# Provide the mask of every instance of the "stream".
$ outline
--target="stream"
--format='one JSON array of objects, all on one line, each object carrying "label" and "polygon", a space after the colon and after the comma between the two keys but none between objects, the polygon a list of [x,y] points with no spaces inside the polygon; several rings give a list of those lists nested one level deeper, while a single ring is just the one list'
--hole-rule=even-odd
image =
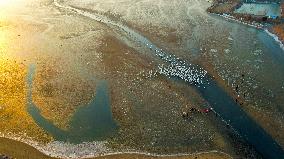
[{"label": "stream", "polygon": [[[63,5],[55,0],[54,3],[56,7],[69,10],[81,15],[120,29],[128,34],[129,37],[143,45],[147,48],[149,48],[155,57],[163,60],[167,64],[171,67],[162,67],[160,73],[170,77],[176,77],[181,79],[195,87],[202,96],[210,105],[214,110],[224,120],[226,124],[230,125],[236,132],[259,152],[265,158],[284,158],[284,151],[280,146],[271,136],[243,111],[241,107],[236,103],[234,99],[230,96],[210,77],[205,70],[196,65],[190,64],[181,60],[173,54],[165,51],[161,49],[141,34],[124,25],[109,19],[102,15],[93,13],[72,7]],[[99,94],[94,101],[98,101],[104,105],[108,105],[106,110],[102,109],[103,114],[98,114],[96,118],[96,123],[87,121],[92,118],[84,115],[92,110],[90,107],[79,110],[77,115],[75,114],[72,123],[78,123],[74,125],[78,125],[81,121],[76,119],[80,116],[85,116],[83,120],[85,125],[91,124],[99,126],[85,130],[87,137],[77,135],[76,138],[69,136],[73,133],[68,133],[55,127],[54,125],[42,117],[39,110],[32,102],[32,80],[35,68],[33,64],[29,71],[28,82],[30,90],[28,94],[28,111],[37,123],[55,137],[56,139],[60,140],[69,141],[72,137],[76,143],[92,138],[103,139],[104,132],[114,132],[117,127],[111,116],[111,113],[107,93],[106,83],[102,81],[99,85],[97,91],[103,92],[101,96]],[[101,120],[97,120],[103,116],[104,122],[109,123],[106,124],[97,123]],[[93,130],[100,129],[102,128],[102,132],[98,131],[94,133],[89,133]],[[70,128],[75,132],[76,128]],[[81,136],[84,140],[80,140]],[[271,37],[270,40],[274,40]]]}]

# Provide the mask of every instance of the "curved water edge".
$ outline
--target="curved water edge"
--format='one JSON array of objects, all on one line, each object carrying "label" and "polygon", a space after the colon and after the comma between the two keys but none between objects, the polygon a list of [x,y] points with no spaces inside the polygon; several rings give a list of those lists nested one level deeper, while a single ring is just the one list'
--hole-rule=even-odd
[{"label": "curved water edge", "polygon": [[280,46],[283,51],[284,49],[284,45],[282,41],[280,39],[276,34],[274,34],[267,29],[265,29],[265,32],[275,40]]},{"label": "curved water edge", "polygon": [[[207,84],[203,84],[203,82],[193,81],[189,81],[195,83],[196,82],[198,86],[206,86],[204,90],[203,87],[196,87],[198,88],[198,89],[205,98],[207,100],[214,106],[215,111],[218,113],[229,123],[238,131],[238,124],[233,122],[235,122],[235,119],[238,123],[240,120],[244,121],[248,120],[252,120],[245,114],[246,113],[238,110],[236,111],[242,114],[241,118],[246,118],[243,120],[244,119],[238,119],[238,118],[231,120],[230,118],[231,114],[226,114],[228,112],[223,112],[224,114],[222,114],[222,111],[224,111],[222,105],[224,105],[223,101],[217,97],[211,96],[217,93],[216,92],[215,88],[216,89],[220,92],[220,94],[224,95],[224,91],[223,90],[219,88],[217,84],[211,81],[211,79],[205,74],[201,74],[205,77],[202,79],[209,79],[209,82],[207,86]],[[137,33],[135,34],[134,30],[134,35],[138,34],[138,39],[136,35],[135,40],[140,40],[145,46],[151,49],[160,57],[159,52],[157,54],[157,50],[160,51],[162,49],[160,49],[154,45],[148,40],[141,35]],[[172,57],[165,52],[160,52],[161,56],[161,58],[170,64],[175,64],[177,60],[178,61],[180,61],[178,58]],[[265,137],[263,138],[270,140],[268,141],[274,140],[269,138],[265,132],[258,126],[256,130],[262,131],[261,132]],[[235,108],[239,108],[238,105],[234,104],[233,99],[232,99],[227,95],[228,97],[224,98],[229,101],[230,101],[228,105],[232,104],[234,106],[232,107],[238,106]],[[52,124],[49,126],[47,126],[51,129],[55,129],[54,131],[58,131],[59,135],[63,132],[56,130],[56,127],[54,128]],[[39,114],[39,113],[38,109],[35,109],[31,114],[36,113],[34,114]],[[252,129],[247,127],[245,133],[244,137],[246,135],[246,131],[251,131]],[[271,149],[275,148],[275,146],[270,147],[268,143],[268,148],[270,148],[268,151]],[[216,100],[217,99],[221,100],[216,103],[217,104],[213,104]],[[273,142],[272,142],[277,148],[277,143]],[[237,110],[227,110],[232,111],[231,113]],[[252,123],[253,126],[257,125],[255,124],[257,123]],[[166,74],[168,73],[160,72],[162,74]],[[229,109],[231,107],[226,107],[226,109]],[[30,82],[33,80],[27,80]],[[222,101],[222,104],[218,103]],[[250,138],[249,134],[247,138]],[[31,98],[31,92],[28,96],[30,95]],[[243,122],[240,126],[242,127]],[[180,64],[183,62],[178,62]],[[40,120],[38,121],[42,120],[44,119],[38,119]],[[171,61],[175,61],[174,63]],[[185,65],[189,65],[191,64],[187,64]],[[34,67],[35,70],[35,66],[31,66]],[[179,69],[181,68],[176,68]],[[171,71],[170,74],[172,73]],[[31,77],[33,76],[28,76]],[[243,116],[244,113],[245,115]]]},{"label": "curved water edge", "polygon": [[53,136],[55,140],[68,142],[75,143],[82,143],[82,142],[103,140],[109,137],[115,133],[117,129],[117,123],[113,120],[112,115],[108,90],[108,86],[106,80],[98,80],[96,88],[96,94],[95,99],[91,101],[88,105],[80,107],[75,113],[72,118],[70,122],[70,128],[67,130],[62,130],[57,127],[51,122],[44,118],[40,113],[39,109],[33,102],[32,94],[33,84],[33,80],[35,73],[36,66],[32,63],[29,67],[27,78],[28,85],[27,104],[27,110],[37,124],[46,131]]},{"label": "curved water edge", "polygon": [[[28,88],[27,97],[27,110],[28,112],[39,126],[52,135],[57,141],[54,141],[45,145],[34,141],[32,139],[26,140],[21,134],[17,137],[1,134],[0,133],[0,137],[11,139],[25,143],[35,148],[41,152],[47,155],[52,157],[73,158],[88,158],[93,157],[114,155],[123,154],[143,155],[157,157],[173,157],[184,156],[199,155],[213,153],[220,153],[232,158],[231,156],[223,152],[215,150],[202,152],[190,153],[166,154],[161,155],[161,154],[150,153],[132,150],[125,150],[118,152],[114,150],[111,150],[106,146],[107,142],[105,141],[101,141],[85,142],[77,143],[69,139],[72,138],[77,137],[81,138],[81,136],[74,136],[72,128],[70,132],[62,130],[53,125],[53,124],[42,116],[41,117],[40,111],[37,106],[33,104],[32,97],[33,80],[36,70],[36,65],[31,63],[27,76],[27,82]],[[76,122],[76,115],[77,114],[81,118],[83,112],[83,117],[87,117],[83,111],[94,112],[83,107],[78,110],[79,113],[74,114],[75,118],[71,119]],[[103,89],[107,85],[106,81],[100,81],[101,84],[98,85],[96,91],[98,92],[105,91],[107,90]],[[93,101],[103,101],[107,101],[100,95],[96,93],[96,99]],[[95,136],[91,136],[92,140],[96,138]],[[98,111],[99,115],[103,111]],[[90,131],[93,135],[93,131],[87,130]],[[97,127],[93,129],[98,129]],[[82,134],[86,135],[85,133]]]},{"label": "curved water edge", "polygon": [[[198,67],[191,64],[186,63],[173,55],[164,51],[153,44],[152,42],[142,35],[126,26],[118,23],[107,18],[101,15],[92,13],[68,6],[61,5],[57,0],[53,3],[58,7],[70,10],[82,15],[103,23],[116,27],[128,33],[132,39],[141,43],[146,47],[152,50],[155,55],[165,61],[169,66],[164,67],[164,66],[159,67],[159,73],[167,76],[180,78],[186,82],[188,82],[197,86],[196,88],[200,93],[209,103],[220,116],[229,124],[250,144],[254,146],[256,150],[260,153],[266,158],[284,158],[284,152],[277,142],[268,134],[240,108],[233,98],[228,95],[224,90],[220,88],[214,80],[208,75],[206,71]],[[188,73],[190,77],[187,77]],[[167,68],[171,67],[171,69]]]},{"label": "curved water edge", "polygon": [[265,25],[257,23],[251,23],[242,21],[238,19],[233,16],[226,14],[220,14],[214,13],[210,13],[210,14],[219,16],[225,18],[227,20],[233,21],[247,26],[252,27],[256,29],[262,30],[267,34],[272,37],[275,41],[276,42],[279,44],[280,48],[284,51],[284,45],[280,38],[275,34],[270,31],[269,30]]}]

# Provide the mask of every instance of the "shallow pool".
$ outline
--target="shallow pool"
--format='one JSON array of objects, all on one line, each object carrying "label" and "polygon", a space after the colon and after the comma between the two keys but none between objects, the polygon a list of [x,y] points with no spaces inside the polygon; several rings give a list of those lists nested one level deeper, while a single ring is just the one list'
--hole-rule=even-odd
[{"label": "shallow pool", "polygon": [[115,133],[117,129],[117,125],[112,116],[112,114],[108,89],[108,83],[104,80],[98,80],[96,90],[96,95],[94,99],[90,103],[79,108],[75,113],[70,122],[70,128],[67,130],[62,130],[57,127],[50,121],[46,119],[41,115],[38,107],[33,103],[32,94],[33,77],[34,77],[36,66],[34,65],[30,65],[28,74],[27,81],[29,88],[28,90],[27,109],[29,113],[33,118],[37,124],[50,134],[57,140],[62,141],[67,141],[73,143],[78,143],[97,140],[104,140],[109,137]]}]

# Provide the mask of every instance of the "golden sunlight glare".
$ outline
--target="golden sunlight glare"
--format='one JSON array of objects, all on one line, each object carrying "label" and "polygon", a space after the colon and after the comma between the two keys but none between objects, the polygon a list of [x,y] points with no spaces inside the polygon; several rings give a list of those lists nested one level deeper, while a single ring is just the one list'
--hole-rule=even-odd
[{"label": "golden sunlight glare", "polygon": [[0,0],[0,7],[7,6],[15,5],[20,1],[18,0]]},{"label": "golden sunlight glare", "polygon": [[8,0],[0,0],[0,5],[6,5],[10,3],[12,1]]}]

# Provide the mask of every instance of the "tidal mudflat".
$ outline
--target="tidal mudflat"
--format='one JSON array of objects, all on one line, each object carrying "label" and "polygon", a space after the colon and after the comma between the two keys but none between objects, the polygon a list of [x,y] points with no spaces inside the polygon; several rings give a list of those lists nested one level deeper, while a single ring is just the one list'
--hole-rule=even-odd
[{"label": "tidal mudflat", "polygon": [[[281,99],[283,91],[283,66],[281,62],[284,57],[283,51],[273,39],[264,32],[210,14],[205,11],[211,4],[203,0],[189,1],[175,1],[170,3],[165,0],[152,2],[146,1],[116,1],[112,0],[102,1],[95,0],[81,1],[74,0],[68,1],[47,0],[23,1],[20,0],[1,4],[6,9],[0,13],[0,41],[3,71],[0,71],[3,82],[0,88],[13,95],[3,96],[0,104],[5,114],[1,115],[1,136],[26,143],[34,147],[46,156],[68,158],[93,157],[110,154],[102,158],[133,157],[146,158],[153,156],[167,158],[173,157],[224,158],[275,158],[283,156],[283,116]],[[0,152],[12,156],[23,155],[5,147]],[[16,145],[12,140],[4,139],[0,142],[5,142]],[[122,156],[111,156],[122,152]],[[254,133],[260,140],[255,140]],[[263,148],[267,144],[270,148]],[[19,119],[21,115],[26,118]]]}]

